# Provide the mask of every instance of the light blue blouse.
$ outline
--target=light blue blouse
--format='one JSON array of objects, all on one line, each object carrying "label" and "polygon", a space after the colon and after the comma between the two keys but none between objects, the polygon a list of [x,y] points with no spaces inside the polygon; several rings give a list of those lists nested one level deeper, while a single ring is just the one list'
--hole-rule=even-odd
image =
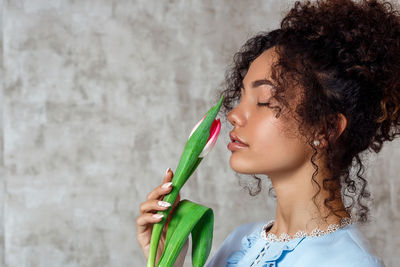
[{"label": "light blue blouse", "polygon": [[[372,254],[370,245],[368,241],[354,223],[345,226],[333,232],[319,236],[306,236],[294,238],[288,241],[268,241],[261,237],[262,228],[268,223],[264,222],[243,224],[237,227],[224,241],[213,257],[206,263],[205,267],[248,267],[252,266],[273,267],[308,267],[312,266],[323,267],[384,267],[383,261],[376,256]],[[258,256],[257,264],[252,265]]]}]

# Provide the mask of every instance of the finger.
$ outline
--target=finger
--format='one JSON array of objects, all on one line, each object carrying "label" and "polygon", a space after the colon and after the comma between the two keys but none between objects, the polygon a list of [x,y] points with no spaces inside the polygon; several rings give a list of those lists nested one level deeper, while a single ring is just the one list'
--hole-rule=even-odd
[{"label": "finger", "polygon": [[137,233],[139,234],[145,231],[147,228],[148,227],[153,224],[161,221],[162,219],[162,217],[156,217],[161,214],[159,214],[145,213],[145,214],[138,216],[136,220],[137,229]]},{"label": "finger", "polygon": [[[167,173],[163,181],[164,182],[161,186],[161,187],[165,187],[169,185],[170,184],[172,184],[172,181],[174,174],[170,168],[168,168]],[[160,196],[156,199],[160,200],[163,200],[165,195],[167,194],[165,194]],[[168,193],[170,193],[169,190]]]},{"label": "finger", "polygon": [[169,167],[166,172],[163,180],[163,184],[171,181],[173,177],[173,172]]},{"label": "finger", "polygon": [[152,200],[161,200],[164,196],[165,195],[169,193],[172,189],[172,182],[171,184],[167,183],[164,184],[159,186],[149,193],[146,199],[147,201]]},{"label": "finger", "polygon": [[171,174],[173,177],[172,172],[171,170],[167,175],[166,173],[166,178],[164,178],[163,183],[164,181],[166,182],[158,186],[152,191],[147,195],[146,199],[148,200],[155,199],[160,199],[160,201],[162,197],[170,192],[172,188],[172,184],[171,180],[172,180]]},{"label": "finger", "polygon": [[170,206],[172,205],[170,203],[158,200],[150,200],[142,203],[141,204],[139,208],[141,214],[142,214],[155,211],[164,210],[168,209],[169,205]]}]

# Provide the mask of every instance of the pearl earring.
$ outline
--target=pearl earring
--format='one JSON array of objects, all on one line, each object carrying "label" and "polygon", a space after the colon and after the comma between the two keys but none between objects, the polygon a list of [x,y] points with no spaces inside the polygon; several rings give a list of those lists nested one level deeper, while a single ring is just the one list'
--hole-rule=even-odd
[{"label": "pearl earring", "polygon": [[313,142],[315,146],[319,146],[320,143],[319,140],[314,140],[314,142]]}]

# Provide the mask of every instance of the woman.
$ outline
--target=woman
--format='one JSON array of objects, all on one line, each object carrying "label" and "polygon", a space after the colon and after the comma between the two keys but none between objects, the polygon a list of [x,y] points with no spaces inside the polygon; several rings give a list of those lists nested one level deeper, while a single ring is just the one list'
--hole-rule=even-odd
[{"label": "woman", "polygon": [[[370,195],[366,188],[367,182],[363,176],[362,152],[368,149],[378,153],[384,141],[390,141],[400,133],[400,37],[400,15],[389,2],[370,0],[355,2],[348,0],[326,0],[314,2],[296,2],[294,6],[282,20],[280,29],[260,33],[248,40],[234,57],[233,67],[227,72],[223,108],[229,121],[233,126],[231,133],[232,142],[227,146],[231,151],[230,166],[238,173],[268,175],[277,199],[276,214],[274,220],[240,225],[225,240],[216,253],[207,263],[206,267],[221,266],[383,266],[383,261],[371,252],[367,241],[356,226],[369,221],[369,209],[364,201],[368,200]],[[140,206],[141,215],[137,218],[138,240],[146,257],[150,241],[152,224],[161,220],[152,216],[154,212],[168,208],[157,205],[171,189],[168,184],[174,174],[168,170],[163,182],[166,187],[158,186]],[[182,266],[186,253],[186,245],[175,266]],[[355,175],[349,174],[352,166],[357,168]],[[161,254],[163,247],[162,242],[159,248]],[[172,208],[178,204],[179,196]],[[260,178],[253,176],[260,183]]]}]

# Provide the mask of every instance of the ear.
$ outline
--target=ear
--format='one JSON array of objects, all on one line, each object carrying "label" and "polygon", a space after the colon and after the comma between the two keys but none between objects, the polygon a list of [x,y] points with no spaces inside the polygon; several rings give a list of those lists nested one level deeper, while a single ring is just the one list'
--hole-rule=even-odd
[{"label": "ear", "polygon": [[347,126],[347,118],[341,113],[339,113],[338,116],[338,121],[337,132],[335,136],[334,134],[334,141],[338,139],[338,138],[343,132]]},{"label": "ear", "polygon": [[[341,134],[342,134],[345,129],[347,125],[347,119],[342,113],[338,113],[337,116],[337,122],[336,129],[333,134],[329,133],[328,138],[330,142],[332,142],[336,141]],[[321,147],[327,147],[327,140],[325,136],[326,135],[319,135],[317,139],[321,141]]]}]

